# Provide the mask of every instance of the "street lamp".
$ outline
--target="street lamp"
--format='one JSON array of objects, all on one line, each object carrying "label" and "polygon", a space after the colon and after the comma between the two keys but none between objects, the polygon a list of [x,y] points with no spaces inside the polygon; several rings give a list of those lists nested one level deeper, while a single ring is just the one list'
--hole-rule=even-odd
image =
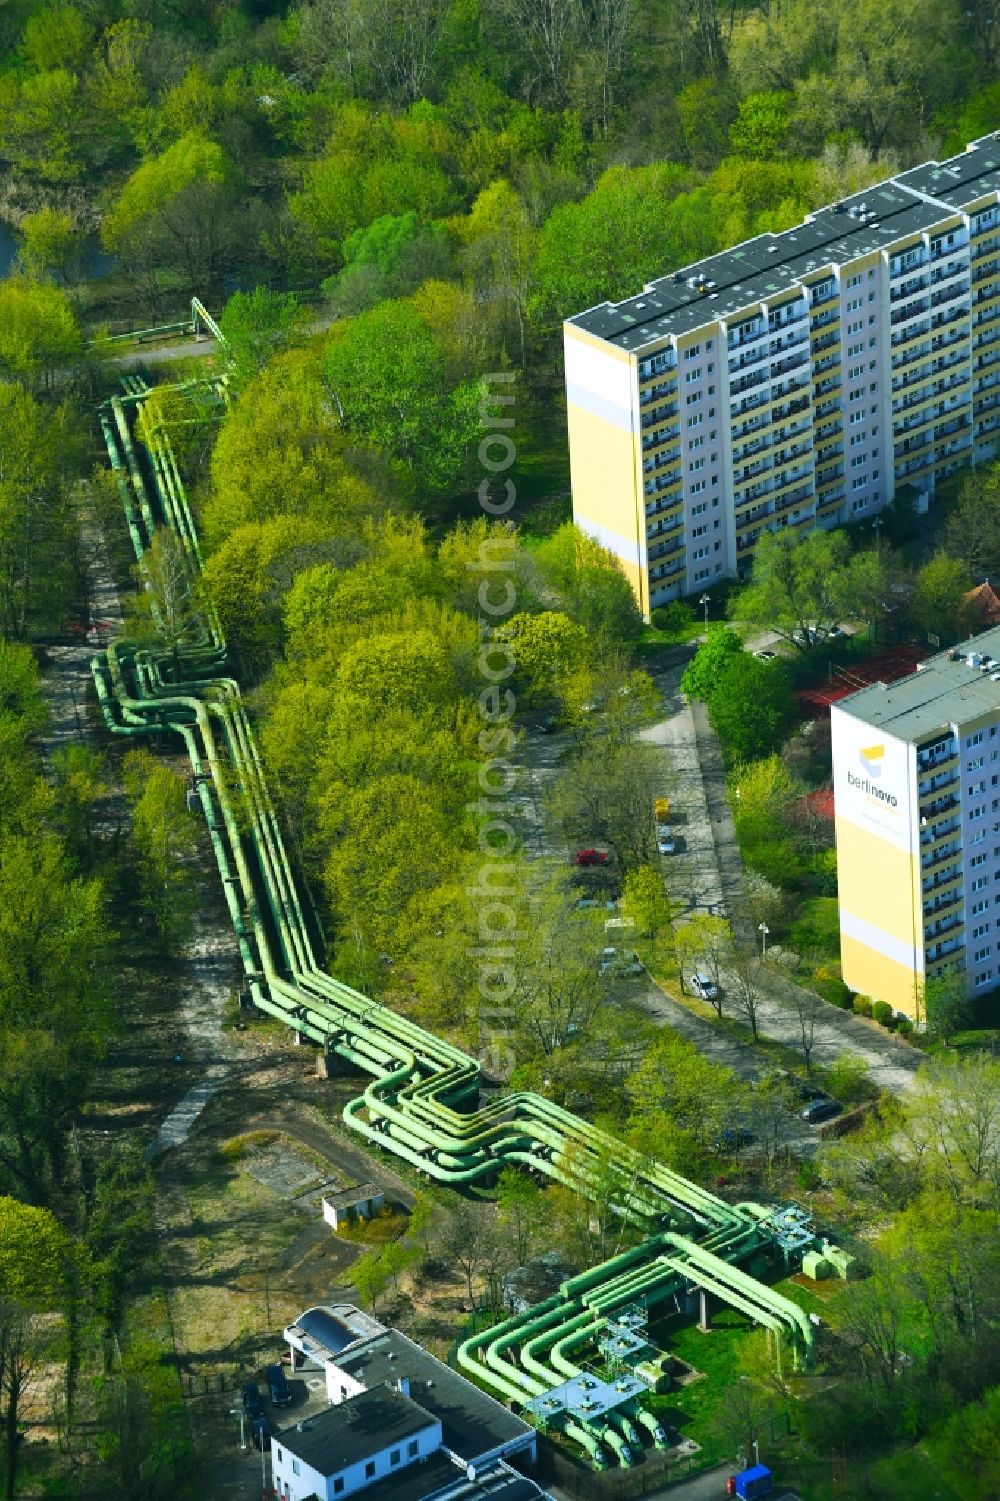
[{"label": "street lamp", "polygon": [[708,609],[710,602],[710,595],[707,593],[703,593],[698,602],[704,607],[704,619],[706,633],[708,626]]},{"label": "street lamp", "polygon": [[880,517],[875,517],[872,523],[872,527],[875,535],[877,561],[880,560],[880,535],[884,520]]},{"label": "street lamp", "polygon": [[758,926],[758,930],[761,934],[762,954],[762,959],[766,959],[766,942],[770,931],[766,923],[762,922]]}]

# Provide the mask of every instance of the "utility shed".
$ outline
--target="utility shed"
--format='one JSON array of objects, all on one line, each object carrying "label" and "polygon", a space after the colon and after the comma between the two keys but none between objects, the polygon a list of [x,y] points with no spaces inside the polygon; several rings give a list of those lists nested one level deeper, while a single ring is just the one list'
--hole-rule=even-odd
[{"label": "utility shed", "polygon": [[334,1230],[353,1223],[358,1219],[370,1220],[382,1211],[386,1202],[384,1194],[372,1182],[365,1182],[332,1194],[324,1195],[322,1201],[324,1219]]}]

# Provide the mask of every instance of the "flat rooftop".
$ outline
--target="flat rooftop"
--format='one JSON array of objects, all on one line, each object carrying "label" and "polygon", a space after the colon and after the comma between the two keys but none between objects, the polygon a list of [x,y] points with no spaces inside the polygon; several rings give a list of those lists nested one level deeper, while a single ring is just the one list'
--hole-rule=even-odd
[{"label": "flat rooftop", "polygon": [[[890,684],[876,683],[842,699],[837,707],[875,728],[884,729],[901,740],[920,742],[954,724],[961,725],[996,713],[1000,718],[1000,680],[994,681],[993,674],[1000,676],[1000,625],[978,635],[949,651],[927,658],[919,670]],[[974,654],[978,659],[989,658],[986,666],[969,667],[969,656]]]},{"label": "flat rooftop", "polygon": [[[803,223],[779,234],[764,234],[649,283],[642,292],[619,303],[605,302],[568,319],[568,323],[632,353],[668,336],[688,333],[715,319],[726,317],[797,286],[802,280],[916,234],[1000,190],[1000,132],[972,144],[966,151],[944,162],[929,162],[810,214]],[[707,290],[700,292],[686,286],[689,278],[703,278]]]},{"label": "flat rooftop", "polygon": [[492,1469],[478,1473],[475,1482],[469,1482],[465,1469],[460,1469],[440,1451],[421,1464],[412,1465],[365,1488],[360,1494],[364,1501],[436,1501],[538,1501],[540,1492],[535,1483],[516,1474],[497,1469]]},{"label": "flat rooftop", "polygon": [[378,1385],[309,1418],[301,1428],[290,1426],[275,1434],[278,1444],[326,1477],[369,1458],[394,1444],[403,1442],[433,1427],[435,1419],[412,1398],[387,1385]]},{"label": "flat rooftop", "polygon": [[397,1330],[389,1330],[352,1346],[334,1359],[337,1368],[369,1387],[408,1378],[411,1398],[441,1421],[445,1445],[467,1462],[520,1439],[528,1440],[535,1431],[491,1397]]}]

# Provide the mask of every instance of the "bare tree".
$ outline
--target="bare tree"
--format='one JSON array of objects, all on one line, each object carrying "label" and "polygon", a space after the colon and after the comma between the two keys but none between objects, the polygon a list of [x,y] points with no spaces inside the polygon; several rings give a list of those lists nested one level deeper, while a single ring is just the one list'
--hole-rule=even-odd
[{"label": "bare tree", "polygon": [[143,593],[136,598],[130,612],[129,627],[136,635],[157,640],[169,649],[176,671],[182,647],[198,638],[200,626],[193,593],[191,573],[181,548],[173,532],[165,526],[156,531],[136,571],[146,587]]},{"label": "bare tree", "polygon": [[801,1043],[807,1075],[811,1075],[811,1055],[814,1045],[816,1023],[822,1013],[825,1003],[817,994],[796,984],[792,991],[792,1004],[799,1026]]},{"label": "bare tree", "polygon": [[21,1406],[51,1348],[53,1341],[52,1319],[41,1317],[17,1301],[7,1300],[0,1307],[0,1391],[2,1395],[6,1466],[6,1497],[11,1501],[15,1494],[20,1443],[19,1425]]},{"label": "bare tree", "polygon": [[484,1204],[462,1200],[455,1206],[444,1239],[443,1252],[446,1259],[457,1266],[465,1274],[469,1304],[475,1306],[474,1282],[486,1269],[495,1254],[492,1216]]},{"label": "bare tree", "polygon": [[554,105],[561,105],[567,102],[569,77],[580,40],[580,14],[578,0],[492,0],[493,8],[508,25],[509,33],[525,48],[531,65],[533,90]]},{"label": "bare tree", "polygon": [[366,63],[378,80],[386,97],[396,104],[410,104],[425,93],[434,58],[452,8],[452,0],[359,0],[354,9],[355,33]]},{"label": "bare tree", "polygon": [[634,38],[634,14],[631,0],[581,0],[580,7],[584,32],[588,49],[596,67],[601,96],[601,132],[607,137],[614,101],[614,92],[617,81],[627,69],[631,57]]},{"label": "bare tree", "polygon": [[678,927],[675,933],[675,946],[680,966],[682,992],[684,988],[683,970],[685,965],[696,968],[707,974],[716,987],[716,996],[711,1002],[718,1015],[722,1017],[724,1000],[722,982],[722,972],[732,959],[733,950],[730,924],[724,918],[698,913]]},{"label": "bare tree", "polygon": [[736,1013],[750,1028],[753,1041],[759,1041],[759,1015],[763,997],[762,985],[763,969],[758,959],[741,955],[735,961],[731,970],[731,995]]}]

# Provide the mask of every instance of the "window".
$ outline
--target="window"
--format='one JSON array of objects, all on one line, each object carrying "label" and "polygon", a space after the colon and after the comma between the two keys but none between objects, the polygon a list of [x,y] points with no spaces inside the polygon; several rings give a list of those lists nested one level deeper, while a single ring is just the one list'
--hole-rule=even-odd
[{"label": "window", "polygon": [[847,325],[847,332],[848,336],[855,335],[861,331],[864,325],[863,320],[858,320]]},{"label": "window", "polygon": [[407,1446],[407,1454],[409,1458],[413,1458],[417,1456],[419,1451],[419,1442],[415,1440],[409,1442]]},{"label": "window", "polygon": [[979,963],[989,958],[991,953],[991,948],[988,946],[974,952],[973,957],[973,963]]},{"label": "window", "polygon": [[695,392],[686,396],[685,401],[687,406],[691,406],[701,402],[703,398],[703,393],[699,392]]},{"label": "window", "polygon": [[706,366],[706,373],[711,375],[714,371],[714,362],[709,362]]},{"label": "window", "polygon": [[690,347],[684,351],[684,359],[689,360],[695,358],[701,353],[702,346],[700,343]]},{"label": "window", "polygon": [[277,1450],[277,1460],[279,1464],[283,1462],[282,1459],[282,1452],[279,1447]]},{"label": "window", "polygon": [[861,283],[862,277],[860,273],[848,277],[846,284],[848,288],[853,288],[857,286]]},{"label": "window", "polygon": [[[861,354],[864,349],[864,342],[862,341],[852,345],[849,345],[847,350],[848,358],[853,358]],[[859,375],[863,370],[862,365],[858,370]]]},{"label": "window", "polygon": [[862,411],[854,411],[849,416],[849,425],[855,425],[864,421],[865,419],[865,413]]},{"label": "window", "polygon": [[858,468],[864,465],[866,461],[866,457],[863,453],[850,458],[850,468]]},{"label": "window", "polygon": [[863,375],[864,371],[864,364],[855,366],[849,368],[848,373],[848,379],[853,380],[857,379]]},{"label": "window", "polygon": [[985,863],[988,857],[986,851],[973,857],[969,862],[970,866],[974,868],[980,866]]},{"label": "window", "polygon": [[970,846],[975,846],[984,842],[986,838],[986,830],[979,830],[969,841]]},{"label": "window", "polygon": [[[986,876],[976,878],[972,881],[971,886],[972,891],[982,890],[988,883]],[[981,858],[985,859],[985,856]]]},{"label": "window", "polygon": [[[880,475],[880,470],[876,468],[872,472],[872,478],[873,482],[879,481]],[[872,458],[877,458],[877,454],[873,450]]]},{"label": "window", "polygon": [[852,481],[852,489],[857,490],[863,488],[866,483],[866,477],[863,474]]},{"label": "window", "polygon": [[691,461],[689,466],[690,472],[697,472],[704,469],[706,461],[702,456]]},{"label": "window", "polygon": [[868,303],[870,304],[875,301],[875,293],[871,291],[868,295]]},{"label": "window", "polygon": [[869,364],[869,370],[874,372],[877,368],[877,361],[873,360]]},{"label": "window", "polygon": [[859,387],[851,390],[849,393],[849,401],[854,402],[860,399],[864,395],[863,387]]},{"label": "window", "polygon": [[390,1465],[399,1465],[401,1458],[401,1452],[398,1448],[390,1452]]},{"label": "window", "polygon": [[690,439],[688,444],[689,448],[693,450],[704,446],[706,440],[704,435],[700,435]]},{"label": "window", "polygon": [[343,1477],[335,1477],[333,1487],[334,1494],[341,1494],[344,1490],[345,1482]]},{"label": "window", "polygon": [[702,373],[700,366],[685,372],[685,384],[691,384],[700,379]]},{"label": "window", "polygon": [[375,1461],[368,1461],[365,1465],[365,1475],[366,1479],[374,1478],[376,1471],[376,1465]]},{"label": "window", "polygon": [[687,418],[687,427],[690,429],[701,425],[704,419],[702,414],[697,413]]},{"label": "window", "polygon": [[292,1472],[295,1476],[300,1474],[300,1465],[298,1459],[292,1457]]},{"label": "window", "polygon": [[869,348],[872,349],[877,346],[877,340],[874,336],[869,339]]},{"label": "window", "polygon": [[706,488],[706,483],[703,479],[692,483],[690,487],[690,492],[692,495],[702,493]]},{"label": "window", "polygon": [[847,312],[853,312],[859,310],[863,305],[863,297],[857,297],[849,300],[846,305]]},{"label": "window", "polygon": [[986,936],[990,930],[990,923],[986,922],[973,928],[972,933],[972,939],[979,939]]},{"label": "window", "polygon": [[852,447],[856,447],[867,441],[867,434],[863,433],[851,434],[849,446]]},{"label": "window", "polygon": [[975,983],[976,987],[981,987],[990,983],[992,978],[990,972],[976,978]]},{"label": "window", "polygon": [[965,742],[966,748],[970,748],[983,742],[984,736],[983,731],[978,731],[966,738]]},{"label": "window", "polygon": [[704,514],[707,510],[708,506],[708,502],[700,502],[692,507],[691,516],[698,516]]},{"label": "window", "polygon": [[692,538],[696,539],[703,536],[707,535],[708,529],[707,522],[694,528],[692,532]]},{"label": "window", "polygon": [[989,909],[989,899],[987,898],[973,904],[969,912],[973,916],[981,914]]},{"label": "window", "polygon": [[710,550],[707,546],[703,546],[694,550],[692,554],[692,561],[698,561],[708,556]]}]

